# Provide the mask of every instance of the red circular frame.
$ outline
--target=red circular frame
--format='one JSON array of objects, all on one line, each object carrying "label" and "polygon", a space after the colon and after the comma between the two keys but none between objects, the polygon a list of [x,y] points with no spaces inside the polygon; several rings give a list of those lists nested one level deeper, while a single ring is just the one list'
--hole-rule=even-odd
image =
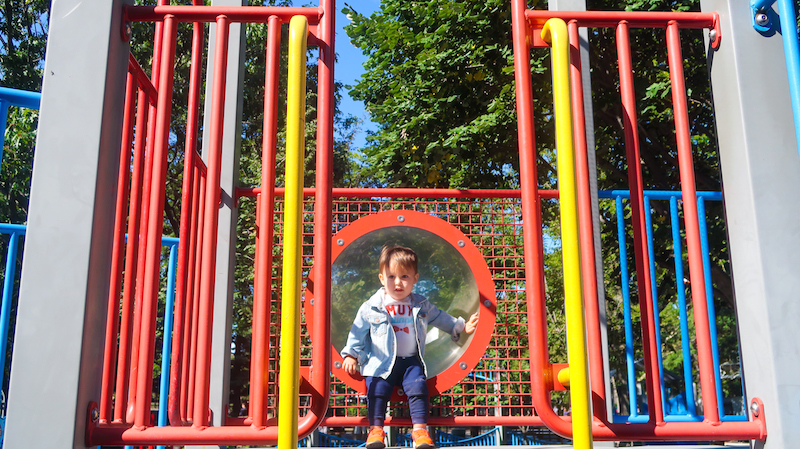
[{"label": "red circular frame", "polygon": [[[379,229],[393,227],[412,227],[430,232],[447,241],[465,260],[475,278],[479,295],[479,318],[476,330],[465,350],[456,361],[442,372],[428,379],[429,394],[434,395],[443,392],[457,384],[477,365],[489,344],[494,331],[496,316],[496,293],[492,277],[482,255],[475,245],[460,231],[446,221],[420,212],[404,210],[392,210],[362,217],[348,225],[333,236],[332,254],[331,259],[333,263],[349,244],[368,233]],[[332,364],[331,371],[348,386],[361,393],[366,395],[366,387],[363,377],[359,374],[352,376],[344,372],[341,367],[343,360],[337,349],[333,347],[331,360]],[[312,307],[313,292],[307,289],[305,307]],[[399,399],[396,390],[392,400]],[[307,319],[314,313],[306,313]],[[309,320],[308,327],[314,326]]]}]

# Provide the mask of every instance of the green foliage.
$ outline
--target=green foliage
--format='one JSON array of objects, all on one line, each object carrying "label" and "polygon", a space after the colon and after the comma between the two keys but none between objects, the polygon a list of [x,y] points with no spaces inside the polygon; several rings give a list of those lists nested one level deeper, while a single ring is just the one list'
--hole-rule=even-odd
[{"label": "green foliage", "polygon": [[344,10],[353,20],[345,29],[352,40],[369,58],[365,64],[366,72],[351,92],[355,99],[362,100],[380,129],[368,139],[361,168],[362,175],[370,184],[388,186],[479,187],[518,187],[515,171],[518,166],[512,52],[509,2],[502,0],[475,1],[441,0],[422,2],[385,0],[379,12],[366,17],[345,4]]}]

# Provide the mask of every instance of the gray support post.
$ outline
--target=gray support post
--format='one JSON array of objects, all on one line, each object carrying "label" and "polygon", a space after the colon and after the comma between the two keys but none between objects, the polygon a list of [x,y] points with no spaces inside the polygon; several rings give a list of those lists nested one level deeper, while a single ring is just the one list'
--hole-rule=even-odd
[{"label": "gray support post", "polygon": [[101,375],[118,165],[129,47],[122,37],[121,23],[123,0],[88,2],[77,0],[60,0],[52,4],[35,159],[33,169],[28,221],[20,288],[4,448],[83,448],[89,403],[100,399]]},{"label": "gray support post", "polygon": [[719,12],[721,25],[721,47],[708,53],[719,142],[725,208],[728,231],[746,397],[763,399],[768,437],[766,443],[756,442],[755,447],[772,449],[794,447],[800,439],[800,427],[796,424],[800,411],[800,356],[800,300],[800,228],[797,223],[800,210],[800,171],[782,42],[780,36],[768,38],[761,35],[752,28],[749,4],[738,0],[701,0],[702,10]]},{"label": "gray support post", "polygon": [[[217,426],[224,425],[229,402],[230,368],[233,288],[236,246],[236,233],[238,214],[236,195],[239,178],[239,152],[241,140],[242,93],[244,72],[245,34],[241,23],[232,23],[230,27],[225,95],[225,108],[221,173],[221,186],[222,190],[217,241],[217,267],[215,277],[212,349],[212,369],[210,379],[210,407],[212,412],[211,425]],[[216,51],[215,47],[216,25],[211,23],[208,44],[208,57],[206,91],[206,107],[204,129],[206,134],[203,139],[203,158],[208,161],[209,126],[211,89],[213,82],[213,62]],[[243,6],[242,0],[213,0],[213,6]]]},{"label": "gray support post", "polygon": [[[609,373],[610,371],[608,349],[606,306],[604,287],[603,262],[602,258],[598,195],[595,142],[594,129],[589,45],[588,40],[588,30],[583,27],[580,31],[581,60],[585,129],[590,185],[590,193],[592,200],[592,214],[594,226],[594,242],[598,307],[601,323],[601,346],[603,350],[603,369],[605,374],[606,412],[608,417],[613,417],[613,402],[611,398],[612,392]],[[550,10],[559,11],[586,11],[586,0],[549,0],[548,5]],[[602,442],[594,441],[595,446],[606,444]]]}]

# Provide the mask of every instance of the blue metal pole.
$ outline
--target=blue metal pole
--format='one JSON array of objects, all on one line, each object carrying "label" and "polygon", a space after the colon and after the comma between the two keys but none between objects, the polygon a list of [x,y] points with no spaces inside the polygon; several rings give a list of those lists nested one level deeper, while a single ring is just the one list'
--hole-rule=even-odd
[{"label": "blue metal pole", "polygon": [[4,142],[5,132],[7,125],[7,119],[8,109],[10,105],[8,102],[1,98],[0,99],[0,123],[2,126],[2,132],[0,132],[0,166],[2,166],[3,153],[4,147]]},{"label": "blue metal pole", "polygon": [[670,213],[672,233],[674,262],[676,283],[676,291],[678,298],[678,307],[680,323],[683,364],[684,384],[685,388],[686,408],[690,415],[696,416],[696,411],[695,400],[693,390],[693,382],[692,365],[688,323],[686,295],[685,294],[683,260],[682,244],[678,211],[677,197],[673,196],[670,200]]},{"label": "blue metal pole", "polygon": [[[168,418],[168,391],[171,366],[170,351],[172,343],[172,335],[175,287],[175,275],[177,260],[177,241],[170,244],[167,279],[164,320],[164,328],[162,350],[161,370],[159,400],[158,426],[163,427],[167,426]],[[165,449],[165,446],[158,445],[157,449]]]},{"label": "blue metal pole", "polygon": [[715,369],[715,377],[717,397],[720,417],[724,419],[725,415],[721,380],[719,351],[713,289],[713,284],[711,278],[711,268],[710,253],[704,199],[698,197],[697,207],[701,238],[701,245],[703,253],[703,264],[709,321],[710,337],[711,337],[713,362]]},{"label": "blue metal pole", "polygon": [[629,286],[629,276],[627,258],[625,225],[624,220],[624,209],[621,195],[616,197],[616,209],[618,240],[620,259],[620,275],[623,300],[626,356],[629,400],[629,415],[632,417],[638,416],[635,367],[632,324],[630,295]]},{"label": "blue metal pole", "polygon": [[652,291],[654,318],[654,324],[656,331],[656,341],[658,349],[657,355],[658,359],[660,383],[660,387],[662,394],[662,410],[665,409],[665,398],[666,398],[664,381],[663,366],[663,357],[661,336],[660,329],[660,309],[658,305],[657,280],[653,235],[652,220],[652,212],[650,202],[650,197],[644,194],[644,207],[646,214],[646,220],[647,240],[650,269],[650,279]]},{"label": "blue metal pole", "polygon": [[7,258],[5,266],[4,281],[2,299],[0,314],[0,387],[5,376],[5,371],[7,344],[10,322],[11,307],[13,300],[13,295],[16,266],[16,260],[18,241],[18,235],[15,231],[9,234],[9,240],[7,252]]}]

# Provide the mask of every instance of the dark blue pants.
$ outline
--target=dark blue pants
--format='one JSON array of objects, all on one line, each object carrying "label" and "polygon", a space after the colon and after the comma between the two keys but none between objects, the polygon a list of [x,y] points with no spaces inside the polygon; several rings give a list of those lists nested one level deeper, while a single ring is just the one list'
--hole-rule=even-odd
[{"label": "dark blue pants", "polygon": [[429,412],[429,394],[427,386],[427,381],[421,361],[417,356],[404,358],[397,357],[392,371],[386,380],[380,377],[366,377],[368,414],[368,419],[370,426],[383,426],[388,403],[395,386],[401,386],[408,400],[412,424],[426,424]]}]

